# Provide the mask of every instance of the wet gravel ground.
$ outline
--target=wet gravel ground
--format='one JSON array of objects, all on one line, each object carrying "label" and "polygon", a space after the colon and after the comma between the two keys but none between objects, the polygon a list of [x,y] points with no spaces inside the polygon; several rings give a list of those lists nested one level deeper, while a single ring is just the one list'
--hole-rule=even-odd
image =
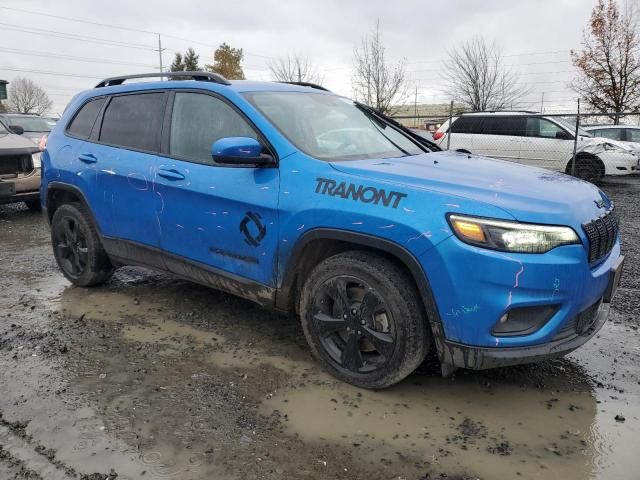
[{"label": "wet gravel ground", "polygon": [[391,479],[636,478],[640,467],[637,444],[640,433],[640,336],[638,329],[640,278],[640,177],[607,182],[602,187],[615,201],[622,224],[626,270],[612,309],[611,319],[595,339],[566,358],[535,365],[480,372],[458,371],[453,378],[442,379],[432,360],[400,384],[382,392],[359,391],[324,374],[311,359],[298,321],[271,314],[248,302],[164,275],[137,268],[121,268],[107,285],[92,289],[72,288],[57,270],[50,248],[47,228],[41,217],[20,206],[0,206],[0,480],[9,479],[344,479]]}]

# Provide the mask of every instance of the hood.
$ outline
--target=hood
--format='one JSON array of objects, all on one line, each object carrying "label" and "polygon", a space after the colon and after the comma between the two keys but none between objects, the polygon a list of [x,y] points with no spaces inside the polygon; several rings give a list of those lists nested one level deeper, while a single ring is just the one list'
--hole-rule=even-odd
[{"label": "hood", "polygon": [[26,150],[29,152],[18,152],[21,153],[31,153],[38,151],[38,147],[29,139],[17,134],[0,132],[0,156],[15,153],[8,153],[22,150]]},{"label": "hood", "polygon": [[571,225],[576,227],[602,214],[611,205],[608,199],[595,185],[561,173],[473,155],[443,151],[401,158],[336,162],[331,164],[337,171],[389,184],[401,185],[406,188],[436,192],[487,204],[500,208],[519,221],[537,223]]}]

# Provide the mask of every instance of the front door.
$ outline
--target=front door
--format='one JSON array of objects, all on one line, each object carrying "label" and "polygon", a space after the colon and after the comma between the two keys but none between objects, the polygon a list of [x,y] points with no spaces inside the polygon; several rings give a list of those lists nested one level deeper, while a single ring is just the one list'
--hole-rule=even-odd
[{"label": "front door", "polygon": [[225,100],[212,94],[192,92],[175,92],[170,124],[168,128],[168,156],[159,165],[156,174],[156,190],[162,200],[158,212],[161,229],[161,247],[168,254],[199,266],[209,267],[232,276],[238,276],[264,285],[275,286],[275,260],[278,244],[278,213],[279,172],[277,168],[263,168],[252,166],[228,166],[214,163],[211,154],[211,146],[217,139],[231,137],[250,137],[262,140],[257,131],[236,108]]},{"label": "front door", "polygon": [[527,117],[526,122],[526,137],[522,138],[521,149],[521,157],[526,164],[543,168],[554,170],[564,171],[567,163],[571,157],[573,149],[573,135],[568,132],[559,125],[545,118],[533,117]]}]

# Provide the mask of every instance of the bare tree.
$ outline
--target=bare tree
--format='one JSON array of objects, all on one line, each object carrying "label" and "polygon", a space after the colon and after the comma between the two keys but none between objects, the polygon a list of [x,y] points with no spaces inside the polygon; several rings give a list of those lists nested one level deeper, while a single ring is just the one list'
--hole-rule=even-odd
[{"label": "bare tree", "polygon": [[40,114],[44,113],[50,109],[53,103],[44,90],[31,80],[23,77],[17,77],[10,85],[8,96],[9,104],[12,110],[21,113],[33,113]]},{"label": "bare tree", "polygon": [[[627,9],[623,15],[620,14],[615,0],[599,0],[593,10],[589,25],[583,32],[582,52],[571,51],[572,62],[578,71],[577,77],[569,86],[584,99],[595,111],[600,113],[611,112],[619,113],[629,109],[637,110],[640,102],[640,66],[639,49],[640,45],[634,11],[627,3]],[[619,115],[612,115],[615,124],[619,124]]]},{"label": "bare tree", "polygon": [[445,62],[443,71],[447,86],[444,91],[455,101],[474,111],[500,110],[516,106],[529,89],[518,85],[518,75],[511,69],[505,66],[501,52],[495,43],[489,44],[481,37],[475,37],[449,53],[449,59]]},{"label": "bare tree", "polygon": [[366,104],[385,114],[393,113],[394,109],[404,100],[407,95],[406,60],[404,59],[393,65],[387,62],[379,19],[371,32],[361,39],[360,45],[355,48],[353,62],[352,86],[356,100]]},{"label": "bare tree", "polygon": [[313,63],[308,58],[304,57],[297,53],[293,53],[283,57],[279,57],[269,62],[268,66],[274,79],[283,82],[306,82],[320,84],[324,81],[323,75],[317,69]]}]

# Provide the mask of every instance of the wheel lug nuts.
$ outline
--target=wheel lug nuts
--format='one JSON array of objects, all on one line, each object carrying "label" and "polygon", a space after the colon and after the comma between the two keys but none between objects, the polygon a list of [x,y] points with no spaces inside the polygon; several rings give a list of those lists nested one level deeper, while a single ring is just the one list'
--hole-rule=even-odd
[{"label": "wheel lug nuts", "polygon": [[361,319],[363,320],[360,320],[360,324],[363,325],[365,325],[365,320]]},{"label": "wheel lug nuts", "polygon": [[359,329],[357,332],[358,335],[361,335],[362,333]]},{"label": "wheel lug nuts", "polygon": [[345,313],[344,315],[343,313],[343,319],[347,319],[348,317],[349,316]]},{"label": "wheel lug nuts", "polygon": [[354,307],[351,311],[352,315],[356,315],[357,311]]}]

